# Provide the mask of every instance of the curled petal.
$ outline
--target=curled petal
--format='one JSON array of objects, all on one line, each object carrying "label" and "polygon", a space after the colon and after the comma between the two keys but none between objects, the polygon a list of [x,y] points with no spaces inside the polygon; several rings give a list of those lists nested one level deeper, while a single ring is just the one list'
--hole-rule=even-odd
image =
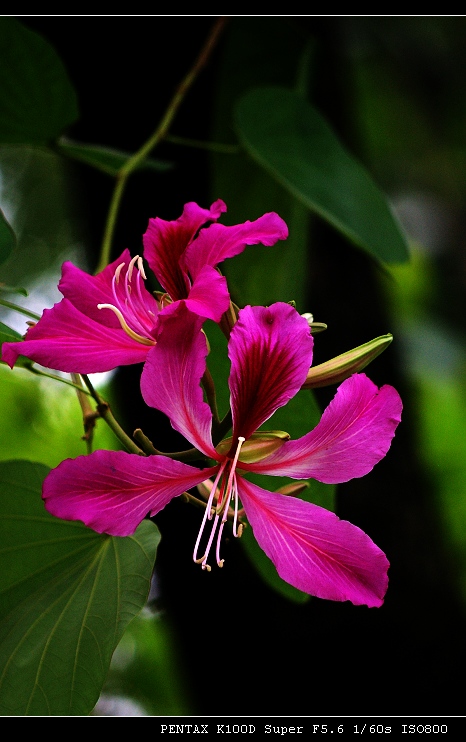
[{"label": "curled petal", "polygon": [[227,226],[219,224],[212,224],[207,230],[202,230],[197,238],[187,249],[183,259],[184,266],[194,278],[203,266],[208,265],[215,267],[226,259],[242,253],[247,245],[260,244],[268,246],[274,245],[279,240],[285,240],[288,236],[288,229],[286,223],[275,212],[265,214],[253,222],[247,221],[242,224]]},{"label": "curled petal", "polygon": [[211,436],[212,413],[208,405],[204,402],[200,382],[206,368],[207,344],[205,334],[201,332],[202,318],[190,312],[182,301],[168,307],[161,313],[157,345],[149,353],[141,377],[141,389],[144,400],[148,405],[164,412],[170,419],[172,426],[203,453],[214,458],[219,458],[212,445]]},{"label": "curled petal", "polygon": [[43,497],[46,509],[55,516],[65,520],[79,520],[96,531],[116,536],[127,536],[132,534],[147,514],[155,515],[172,499],[215,473],[215,469],[201,470],[163,456],[144,457],[120,451],[109,451],[99,450],[90,455],[64,461],[45,478],[43,486]]},{"label": "curled petal", "polygon": [[385,555],[364,532],[350,523],[339,519],[334,513],[302,500],[266,491],[243,479],[238,479],[239,492],[246,514],[258,544],[272,561],[282,579],[305,593],[324,599],[340,601],[350,600],[354,605],[381,606],[387,589],[389,563]]},{"label": "curled petal", "polygon": [[182,216],[174,221],[168,221],[158,218],[150,219],[147,230],[143,236],[144,256],[161,285],[174,301],[187,298],[189,287],[187,276],[180,265],[180,258],[201,227],[214,221],[227,209],[223,201],[218,200],[208,209],[203,209],[193,202],[187,203],[184,208]]},{"label": "curled petal", "polygon": [[30,328],[23,342],[6,343],[2,344],[2,359],[12,367],[15,363],[19,355],[24,355],[43,366],[64,372],[87,374],[108,371],[120,365],[144,362],[151,347],[135,341],[120,328],[107,327],[84,315],[68,299],[64,299],[52,308],[44,311],[38,323]]},{"label": "curled petal", "polygon": [[217,270],[208,266],[204,266],[199,273],[189,291],[188,297],[185,301],[187,308],[192,312],[202,317],[213,320],[215,322],[219,322],[223,314],[228,310],[230,303],[230,298],[225,277],[221,276]]},{"label": "curled petal", "polygon": [[296,394],[303,384],[312,361],[313,340],[306,320],[298,314],[294,308],[284,303],[277,303],[267,307],[246,307],[240,311],[238,320],[231,332],[229,346],[229,355],[231,362],[230,386],[234,429],[234,438],[240,435],[247,438],[279,408],[284,405]]},{"label": "curled petal", "polygon": [[325,410],[319,423],[312,431],[298,440],[286,442],[279,450],[263,461],[245,468],[268,474],[288,476],[295,478],[313,478],[326,483],[341,483],[366,474],[386,455],[397,427],[401,419],[402,403],[399,395],[393,387],[386,385],[379,389],[365,374],[355,374],[340,385],[334,398]]}]

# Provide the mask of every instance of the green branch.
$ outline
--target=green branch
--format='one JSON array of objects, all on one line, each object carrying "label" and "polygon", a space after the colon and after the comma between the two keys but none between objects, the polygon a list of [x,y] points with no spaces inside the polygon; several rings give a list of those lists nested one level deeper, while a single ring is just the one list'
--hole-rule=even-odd
[{"label": "green branch", "polygon": [[116,176],[117,180],[110,205],[102,245],[100,260],[95,273],[103,270],[110,261],[112,242],[121,201],[128,177],[149,155],[154,148],[167,134],[179,107],[200,71],[206,63],[226,22],[227,17],[220,17],[216,21],[195,63],[178,87],[162,119],[154,132],[141,148],[125,162]]}]

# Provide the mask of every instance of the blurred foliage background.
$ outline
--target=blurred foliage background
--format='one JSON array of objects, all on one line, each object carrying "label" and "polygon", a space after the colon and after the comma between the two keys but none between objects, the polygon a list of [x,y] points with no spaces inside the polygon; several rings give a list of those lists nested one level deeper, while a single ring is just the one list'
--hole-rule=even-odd
[{"label": "blurred foliage background", "polygon": [[[464,241],[466,209],[466,19],[461,16],[231,16],[208,62],[187,94],[167,138],[157,147],[155,168],[135,172],[126,189],[118,219],[112,259],[126,247],[137,253],[150,216],[176,220],[188,200],[206,206],[219,197],[229,205],[226,223],[237,223],[275,209],[290,224],[290,248],[252,248],[225,269],[238,304],[296,300],[298,311],[309,311],[329,329],[315,338],[315,364],[385,333],[393,332],[395,342],[366,370],[377,385],[392,383],[403,397],[404,417],[387,457],[366,477],[337,487],[336,512],[367,532],[391,561],[389,590],[383,608],[375,610],[322,601],[294,602],[268,588],[236,542],[225,545],[226,567],[207,575],[190,562],[199,514],[175,500],[155,519],[162,535],[149,603],[130,625],[114,655],[106,686],[94,714],[167,715],[456,714],[462,710],[461,672],[465,662],[466,552],[466,257]],[[174,91],[194,61],[216,18],[211,16],[19,16],[19,22],[48,41],[60,57],[77,94],[77,114],[66,131],[68,139],[134,153],[153,131]],[[323,115],[350,154],[363,164],[389,201],[409,238],[410,260],[379,261],[290,194],[239,141],[237,99],[257,85],[297,86]],[[11,258],[0,266],[0,282],[27,288],[29,296],[20,302],[37,313],[57,300],[61,261],[71,259],[89,271],[95,270],[113,186],[110,175],[40,143],[7,142],[0,146],[0,206],[19,238]],[[0,459],[26,458],[50,466],[85,452],[80,408],[68,387],[1,365]],[[130,431],[137,427],[170,439],[164,420],[143,406],[138,389],[139,368],[127,367],[98,381]],[[117,442],[99,420],[95,447],[117,448]],[[23,333],[26,318],[3,310],[1,321]],[[315,394],[321,408],[333,397],[334,389],[320,389]]]}]

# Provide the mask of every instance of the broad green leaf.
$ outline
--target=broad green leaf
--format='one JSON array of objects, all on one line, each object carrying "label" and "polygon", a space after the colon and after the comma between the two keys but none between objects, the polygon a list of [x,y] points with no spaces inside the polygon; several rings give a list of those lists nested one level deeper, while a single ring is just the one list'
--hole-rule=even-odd
[{"label": "broad green leaf", "polygon": [[[71,158],[87,164],[111,175],[116,176],[121,168],[131,156],[131,153],[124,152],[106,147],[102,147],[95,145],[86,145],[62,140],[58,142],[58,149],[65,155]],[[172,163],[165,161],[153,159],[148,159],[140,164],[139,169],[154,170],[160,172],[165,172],[173,167]]]},{"label": "broad green leaf", "polygon": [[235,111],[235,123],[238,136],[248,154],[292,194],[309,208],[331,224],[356,245],[366,250],[379,261],[386,263],[404,262],[409,258],[406,238],[385,197],[359,162],[352,157],[317,110],[302,97],[290,89],[274,86],[252,89],[239,99]]},{"label": "broad green leaf", "polygon": [[49,468],[23,460],[0,463],[0,487],[2,494],[0,505],[0,713],[4,715],[88,715],[97,701],[107,674],[112,654],[126,627],[146,603],[159,535],[155,525],[145,520],[132,537],[120,538],[97,534],[80,523],[63,521],[48,514],[44,509],[41,497],[42,482]]},{"label": "broad green leaf", "polygon": [[70,125],[78,118],[78,110],[76,94],[65,69],[58,55],[44,38],[24,26],[11,16],[1,16],[0,21],[0,142],[46,144],[54,140]]},{"label": "broad green leaf", "polygon": [[4,262],[10,255],[16,245],[16,236],[12,228],[6,219],[2,211],[0,209],[0,262]]}]

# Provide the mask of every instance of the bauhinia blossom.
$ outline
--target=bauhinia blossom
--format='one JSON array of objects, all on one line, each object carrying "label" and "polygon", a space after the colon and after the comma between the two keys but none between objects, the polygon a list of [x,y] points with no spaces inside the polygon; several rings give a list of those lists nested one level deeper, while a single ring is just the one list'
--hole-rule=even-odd
[{"label": "bauhinia blossom", "polygon": [[128,250],[96,276],[89,275],[68,261],[64,263],[58,287],[64,298],[52,308],[45,310],[40,320],[28,330],[24,341],[2,344],[2,360],[13,367],[20,353],[46,367],[66,372],[86,374],[111,370],[117,366],[143,362],[156,343],[160,316],[175,311],[178,303],[182,302],[196,315],[218,322],[231,303],[226,281],[216,267],[225,260],[242,252],[247,245],[257,244],[272,245],[288,236],[286,224],[276,213],[268,213],[254,221],[228,227],[214,222],[227,210],[224,201],[218,200],[205,210],[193,202],[185,204],[182,216],[174,221],[165,221],[159,218],[151,219],[143,239],[145,260],[166,293],[157,298],[143,285],[146,278],[141,256],[132,258]]},{"label": "bauhinia blossom", "polygon": [[212,411],[204,399],[200,382],[206,368],[207,346],[201,319],[180,305],[177,315],[164,316],[158,342],[144,366],[141,385],[145,402],[167,414],[173,427],[215,464],[202,470],[162,455],[143,457],[122,452],[98,451],[88,456],[62,462],[45,480],[43,494],[47,510],[62,519],[79,519],[95,530],[119,536],[130,535],[147,515],[154,516],[174,497],[197,485],[210,493],[192,558],[208,570],[215,561],[222,567],[221,536],[228,518],[233,521],[233,535],[240,535],[243,512],[256,539],[283,579],[302,591],[322,598],[380,607],[388,585],[388,562],[386,556],[363,531],[323,508],[294,497],[264,489],[248,480],[248,472],[288,476],[294,479],[313,478],[325,483],[339,483],[367,474],[387,452],[401,416],[402,403],[398,394],[391,386],[376,387],[364,374],[356,374],[344,381],[316,427],[298,440],[290,440],[287,434],[267,433],[257,430],[301,389],[312,361],[313,340],[306,320],[287,304],[277,303],[267,308],[245,306],[232,330],[229,342],[232,437],[215,446],[212,440]]}]

